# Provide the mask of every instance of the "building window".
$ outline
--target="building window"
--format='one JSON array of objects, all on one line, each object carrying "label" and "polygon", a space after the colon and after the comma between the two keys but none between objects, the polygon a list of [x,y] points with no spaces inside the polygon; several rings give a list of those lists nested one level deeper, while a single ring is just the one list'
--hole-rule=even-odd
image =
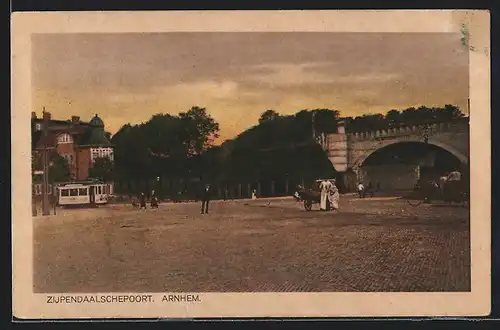
[{"label": "building window", "polygon": [[35,125],[35,129],[36,131],[40,131],[41,129],[41,124],[40,123],[36,123]]},{"label": "building window", "polygon": [[58,143],[62,144],[67,143],[73,143],[73,140],[70,134],[65,133],[60,135],[59,134],[57,141],[58,139]]},{"label": "building window", "polygon": [[92,148],[91,151],[91,161],[93,162],[98,158],[109,158],[112,162],[113,160],[113,149],[111,148]]},{"label": "building window", "polygon": [[96,161],[94,160],[99,157],[99,154],[97,149],[91,149],[91,155],[92,161]]}]

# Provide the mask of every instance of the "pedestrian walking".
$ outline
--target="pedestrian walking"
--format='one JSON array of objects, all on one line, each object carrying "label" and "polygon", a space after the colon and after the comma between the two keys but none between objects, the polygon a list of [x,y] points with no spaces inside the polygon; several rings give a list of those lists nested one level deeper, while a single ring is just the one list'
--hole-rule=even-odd
[{"label": "pedestrian walking", "polygon": [[359,198],[364,198],[365,196],[365,190],[364,185],[360,182],[359,182],[357,187]]},{"label": "pedestrian walking", "polygon": [[252,200],[256,200],[257,198],[257,193],[255,189],[253,189],[252,194],[252,198],[251,196]]},{"label": "pedestrian walking", "polygon": [[444,173],[439,179],[439,184],[441,196],[444,196],[444,192],[446,183],[448,179],[448,173]]},{"label": "pedestrian walking", "polygon": [[208,214],[209,210],[209,204],[211,196],[211,186],[208,184],[206,184],[202,192],[201,197],[202,202],[201,207],[201,214]]},{"label": "pedestrian walking", "polygon": [[338,188],[336,185],[336,180],[332,180],[330,188],[328,194],[328,198],[330,207],[329,210],[332,211],[338,211],[339,209],[339,202],[340,196]]},{"label": "pedestrian walking", "polygon": [[329,201],[328,196],[329,192],[332,187],[332,183],[328,180],[321,180],[319,187],[321,192],[320,199],[320,209],[321,211],[325,211],[329,210]]},{"label": "pedestrian walking", "polygon": [[150,204],[151,208],[158,208],[158,199],[155,193],[155,190],[153,190],[151,196],[151,200]]},{"label": "pedestrian walking", "polygon": [[146,206],[146,198],[144,193],[142,192],[139,197],[139,201],[140,207],[139,207],[140,209],[144,208],[144,209],[148,208]]}]

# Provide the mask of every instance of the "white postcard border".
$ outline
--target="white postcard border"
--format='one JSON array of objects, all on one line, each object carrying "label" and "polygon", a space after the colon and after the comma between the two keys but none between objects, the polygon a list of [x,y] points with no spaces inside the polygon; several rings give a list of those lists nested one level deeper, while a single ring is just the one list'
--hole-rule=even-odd
[{"label": "white postcard border", "polygon": [[[487,315],[490,310],[491,283],[490,270],[491,237],[490,232],[491,174],[490,147],[490,108],[489,11],[401,11],[277,11],[225,12],[215,11],[193,12],[77,12],[16,13],[12,15],[12,107],[11,111],[12,133],[12,201],[13,279],[13,314],[19,318],[119,318],[272,317],[383,316],[472,316]],[[29,204],[31,193],[31,148],[30,137],[31,89],[31,35],[35,33],[102,33],[192,31],[229,31],[233,32],[272,31],[375,32],[459,32],[463,22],[469,26],[471,45],[475,48],[470,50],[470,122],[471,208],[471,292],[467,293],[207,293],[189,293],[199,296],[201,302],[162,303],[161,298],[169,293],[150,293],[155,301],[150,303],[109,303],[53,304],[47,303],[47,294],[33,294],[32,263],[33,221]],[[116,293],[103,293],[99,295],[119,295]]]}]

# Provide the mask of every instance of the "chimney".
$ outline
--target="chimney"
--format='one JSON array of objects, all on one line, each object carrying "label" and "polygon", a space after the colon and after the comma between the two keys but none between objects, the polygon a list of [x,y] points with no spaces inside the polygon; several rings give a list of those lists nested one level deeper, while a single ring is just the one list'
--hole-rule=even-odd
[{"label": "chimney", "polygon": [[46,120],[51,120],[51,113],[49,112],[45,112],[44,110],[43,115],[43,119]]},{"label": "chimney", "polygon": [[36,112],[32,112],[31,114],[31,118],[33,119],[37,119],[37,117]]},{"label": "chimney", "polygon": [[80,117],[78,116],[72,116],[71,119],[72,123],[75,124],[79,124],[80,122]]}]

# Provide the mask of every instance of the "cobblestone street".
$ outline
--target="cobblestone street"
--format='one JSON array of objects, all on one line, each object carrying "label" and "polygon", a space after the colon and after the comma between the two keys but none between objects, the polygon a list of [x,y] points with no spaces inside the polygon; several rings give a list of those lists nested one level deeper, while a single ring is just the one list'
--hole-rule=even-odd
[{"label": "cobblestone street", "polygon": [[217,201],[211,203],[210,215],[201,215],[198,203],[162,204],[158,210],[135,210],[129,205],[110,205],[96,209],[59,209],[57,216],[34,218],[34,291],[39,293],[70,292],[184,292],[301,291],[470,291],[470,264],[468,208],[439,205],[423,205],[413,207],[400,200],[388,198],[359,199],[352,197],[342,196],[340,213],[319,212],[316,204],[311,212],[305,211],[302,204],[291,200]]}]

